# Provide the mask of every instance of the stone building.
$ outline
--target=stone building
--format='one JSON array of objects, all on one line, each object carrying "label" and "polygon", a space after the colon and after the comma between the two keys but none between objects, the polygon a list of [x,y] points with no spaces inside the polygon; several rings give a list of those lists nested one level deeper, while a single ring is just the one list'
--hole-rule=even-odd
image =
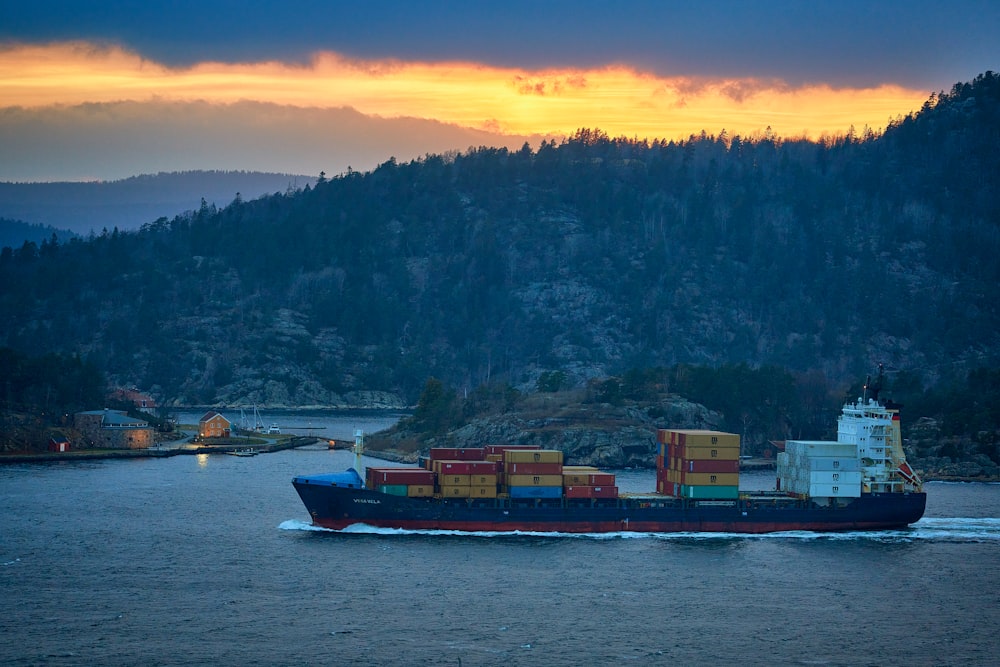
[{"label": "stone building", "polygon": [[128,416],[124,411],[104,409],[77,413],[74,417],[74,426],[81,434],[84,442],[91,447],[110,449],[138,449],[151,447],[154,442],[154,429],[145,421]]}]

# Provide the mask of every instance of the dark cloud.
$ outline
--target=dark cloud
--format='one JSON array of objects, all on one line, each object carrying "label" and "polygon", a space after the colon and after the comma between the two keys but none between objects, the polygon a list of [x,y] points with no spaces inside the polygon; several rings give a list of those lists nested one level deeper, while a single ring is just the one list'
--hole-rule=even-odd
[{"label": "dark cloud", "polygon": [[40,3],[6,3],[0,10],[0,39],[27,41],[87,39],[119,42],[148,57],[175,66],[209,59],[229,62],[280,59],[306,62],[316,50],[333,50],[353,57],[475,61],[504,66],[535,68],[572,66],[593,67],[620,62],[666,75],[782,79],[792,85],[824,81],[836,86],[864,86],[893,83],[934,91],[1000,66],[1000,3],[995,0],[882,0],[748,2],[741,0],[599,2],[584,0],[477,2],[378,0],[351,3],[297,1],[241,3],[219,0],[99,3],[71,1]]}]

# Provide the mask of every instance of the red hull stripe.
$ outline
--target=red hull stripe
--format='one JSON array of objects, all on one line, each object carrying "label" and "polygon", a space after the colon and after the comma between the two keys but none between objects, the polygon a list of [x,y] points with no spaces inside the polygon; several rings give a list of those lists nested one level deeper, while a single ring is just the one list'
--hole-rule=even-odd
[{"label": "red hull stripe", "polygon": [[408,530],[445,530],[467,532],[511,532],[592,533],[636,532],[643,533],[713,532],[724,533],[749,534],[796,531],[815,531],[819,532],[893,529],[906,527],[906,523],[872,522],[821,522],[799,523],[749,522],[674,522],[666,523],[656,522],[618,521],[600,522],[507,522],[499,524],[493,522],[459,521],[452,522],[395,520],[388,522],[372,519],[362,521],[347,519],[337,521],[324,519],[314,521],[314,525],[333,530],[342,530],[352,525],[368,525],[373,527]]}]

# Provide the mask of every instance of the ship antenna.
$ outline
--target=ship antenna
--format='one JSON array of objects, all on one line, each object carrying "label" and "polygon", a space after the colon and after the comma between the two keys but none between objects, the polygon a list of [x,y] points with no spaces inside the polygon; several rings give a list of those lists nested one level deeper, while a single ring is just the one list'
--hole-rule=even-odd
[{"label": "ship antenna", "polygon": [[872,397],[877,403],[879,399],[879,394],[882,388],[884,376],[883,369],[884,369],[884,365],[880,363],[878,367],[878,376],[875,384],[871,387],[872,391]]},{"label": "ship antenna", "polygon": [[364,470],[362,460],[362,456],[364,449],[364,434],[362,429],[356,429],[354,434],[355,436],[355,441],[353,449],[354,456],[355,458],[354,467],[360,477],[363,479],[365,478]]}]

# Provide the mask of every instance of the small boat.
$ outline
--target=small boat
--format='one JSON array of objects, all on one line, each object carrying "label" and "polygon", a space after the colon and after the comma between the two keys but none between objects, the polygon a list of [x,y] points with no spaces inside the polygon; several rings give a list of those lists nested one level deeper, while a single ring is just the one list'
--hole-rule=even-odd
[{"label": "small boat", "polygon": [[231,450],[226,452],[228,455],[244,457],[250,457],[255,456],[259,453],[253,448],[242,448],[240,449]]}]

